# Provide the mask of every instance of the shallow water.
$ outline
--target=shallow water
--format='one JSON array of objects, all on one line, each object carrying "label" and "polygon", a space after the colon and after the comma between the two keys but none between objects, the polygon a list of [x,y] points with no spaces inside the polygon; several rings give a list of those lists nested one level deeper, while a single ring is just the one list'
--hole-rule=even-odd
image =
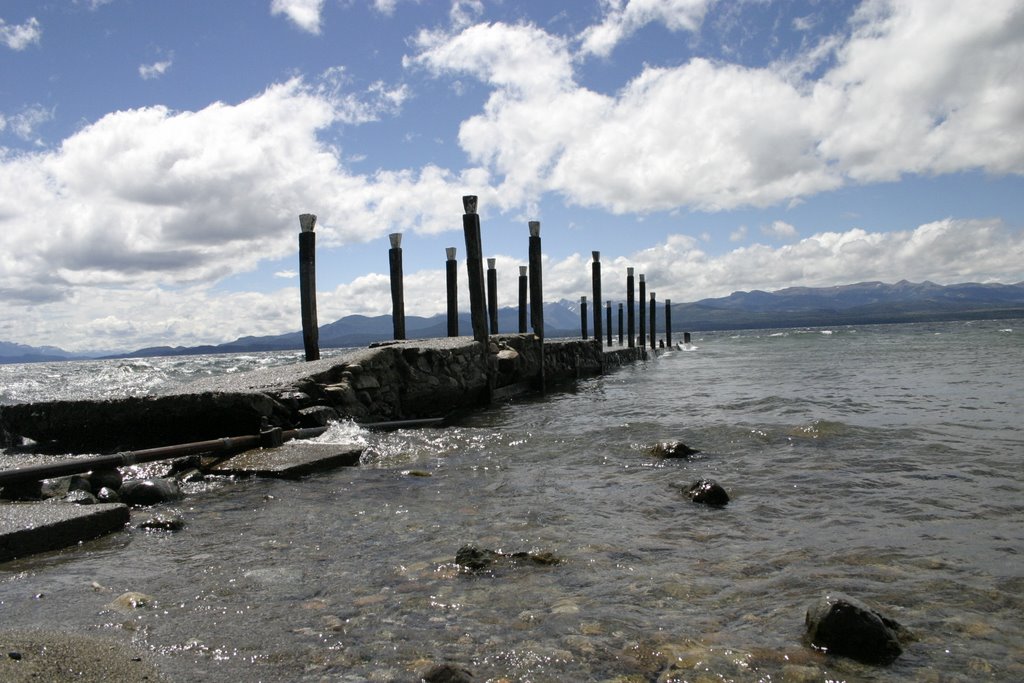
[{"label": "shallow water", "polygon": [[[674,351],[535,399],[494,406],[445,429],[372,434],[338,424],[322,440],[365,439],[364,465],[298,481],[224,480],[196,486],[178,507],[189,525],[179,533],[130,530],[73,548],[0,565],[0,614],[5,627],[36,626],[115,634],[148,649],[173,680],[356,681],[398,678],[430,661],[453,661],[473,671],[476,680],[721,680],[1012,681],[1024,679],[1024,481],[1019,418],[1024,401],[1024,346],[1011,321],[948,324],[697,334],[692,351]],[[893,665],[881,668],[825,657],[802,644],[804,611],[820,594],[836,588],[874,604],[919,636]],[[557,566],[514,566],[471,575],[453,564],[456,550],[467,542],[507,552],[549,550],[565,560]],[[692,505],[677,488],[700,477],[716,478],[733,498],[724,510]],[[689,461],[658,461],[646,452],[653,442],[677,438],[703,451]],[[129,589],[152,595],[157,605],[122,614],[106,605]]]}]

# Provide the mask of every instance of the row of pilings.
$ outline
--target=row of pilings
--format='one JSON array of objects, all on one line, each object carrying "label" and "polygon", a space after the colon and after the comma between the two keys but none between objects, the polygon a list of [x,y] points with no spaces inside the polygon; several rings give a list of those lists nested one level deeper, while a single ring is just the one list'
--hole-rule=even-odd
[{"label": "row of pilings", "polygon": [[[496,259],[488,257],[485,277],[480,218],[477,212],[477,196],[463,196],[463,222],[472,333],[475,340],[486,343],[489,335],[499,334]],[[648,304],[645,274],[634,275],[634,267],[626,268],[626,300],[617,304],[617,335],[619,347],[672,346],[671,299],[664,299],[664,338],[658,339],[656,292],[651,291]],[[528,265],[519,267],[518,312],[518,333],[532,332],[544,340],[542,249],[539,221],[529,221]],[[319,349],[315,284],[315,214],[301,214],[299,221],[300,297],[305,355],[307,361],[320,359]],[[614,345],[612,300],[606,300],[603,317],[600,303],[603,299],[600,251],[592,251],[592,328],[588,314],[588,299],[586,295],[580,297],[580,335],[587,341],[592,329],[594,341],[610,346]],[[389,265],[392,305],[393,339],[405,340],[404,279],[402,261],[401,232],[390,236]],[[457,247],[446,247],[447,336],[459,336]]]}]

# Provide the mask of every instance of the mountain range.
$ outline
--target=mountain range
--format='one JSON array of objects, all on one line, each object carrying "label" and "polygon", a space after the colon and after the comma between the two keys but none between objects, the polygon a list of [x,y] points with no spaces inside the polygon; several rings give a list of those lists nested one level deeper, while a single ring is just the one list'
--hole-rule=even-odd
[{"label": "mountain range", "polygon": [[[728,296],[672,305],[673,332],[713,330],[918,322],[1024,317],[1024,282],[1010,285],[969,283],[949,285],[901,281],[894,284],[871,282],[820,288],[795,287],[774,291],[735,292]],[[105,357],[137,357],[219,353],[236,353],[303,348],[302,333],[297,331],[279,335],[243,337],[227,343],[192,347],[170,346],[151,347]],[[364,346],[373,342],[390,339],[393,333],[391,316],[349,315],[319,328],[320,348]],[[0,363],[12,363],[96,358],[102,354],[73,354],[52,346],[36,347],[0,341]],[[543,305],[547,337],[577,336],[580,332],[579,304],[564,300]],[[445,315],[426,317],[406,315],[406,338],[429,338],[446,336],[447,328]],[[499,331],[518,331],[518,310],[511,307],[499,309]],[[459,332],[472,334],[469,313],[461,313]],[[657,304],[659,330],[664,324],[663,301]],[[617,334],[617,302],[613,300],[613,325]]]}]

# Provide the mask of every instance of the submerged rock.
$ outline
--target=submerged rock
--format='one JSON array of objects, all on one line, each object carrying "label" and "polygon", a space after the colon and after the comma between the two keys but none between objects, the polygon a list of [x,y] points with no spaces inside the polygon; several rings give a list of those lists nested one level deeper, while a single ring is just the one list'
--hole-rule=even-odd
[{"label": "submerged rock", "polygon": [[901,640],[909,640],[913,638],[901,625],[873,610],[862,602],[838,592],[832,592],[825,595],[807,610],[806,619],[807,639],[812,646],[830,654],[845,656],[869,664],[888,664],[895,660],[902,652]]},{"label": "submerged rock", "polygon": [[185,520],[180,514],[174,513],[158,513],[137,524],[137,528],[151,530],[177,531],[183,529],[185,525]]},{"label": "submerged rock", "polygon": [[652,456],[670,459],[686,459],[693,455],[702,451],[692,448],[681,442],[677,441],[672,441],[668,442],[662,442],[654,445],[650,450]]},{"label": "submerged rock", "polygon": [[179,499],[183,496],[176,481],[164,478],[152,478],[154,479],[131,480],[124,483],[119,492],[122,502],[135,506],[148,506]]},{"label": "submerged rock", "polygon": [[693,502],[718,507],[727,505],[730,499],[724,488],[712,479],[700,479],[692,484],[685,492]]},{"label": "submerged rock", "polygon": [[102,488],[108,488],[116,491],[123,485],[123,477],[119,469],[115,468],[94,470],[87,475],[92,492],[98,494]]},{"label": "submerged rock", "polygon": [[428,683],[471,683],[473,679],[473,675],[469,670],[450,663],[443,663],[441,664],[434,664],[427,667],[420,672],[420,679]]},{"label": "submerged rock", "polygon": [[474,571],[490,568],[499,563],[512,564],[523,561],[539,565],[553,565],[561,563],[562,559],[549,552],[534,553],[530,552],[502,553],[487,549],[481,549],[471,545],[465,545],[456,552],[455,563]]}]

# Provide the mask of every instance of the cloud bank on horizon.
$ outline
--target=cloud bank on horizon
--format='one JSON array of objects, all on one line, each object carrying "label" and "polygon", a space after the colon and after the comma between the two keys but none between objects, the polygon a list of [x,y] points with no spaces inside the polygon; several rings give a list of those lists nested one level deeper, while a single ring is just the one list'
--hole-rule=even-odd
[{"label": "cloud bank on horizon", "polygon": [[[589,250],[601,249],[608,275],[634,265],[662,295],[681,302],[740,290],[840,284],[864,280],[1024,281],[1024,87],[1024,7],[1017,0],[867,0],[859,3],[602,0],[559,11],[478,0],[455,0],[443,8],[392,0],[357,5],[326,0],[270,0],[266,7],[195,9],[168,20],[115,0],[48,10],[4,7],[0,16],[0,310],[0,339],[74,349],[127,349],[156,344],[210,343],[298,329],[298,295],[293,276],[298,213],[318,213],[320,319],[390,312],[385,235],[405,232],[407,311],[425,315],[444,311],[442,246],[461,245],[459,196],[480,195],[485,248],[510,280],[525,257],[525,220],[539,217],[545,224],[545,299],[576,298],[589,289]],[[139,40],[98,56],[97,71],[82,75],[81,57],[124,35],[130,22]],[[334,50],[346,31],[352,31],[352,51]],[[503,306],[515,304],[511,285],[498,293]]]}]

